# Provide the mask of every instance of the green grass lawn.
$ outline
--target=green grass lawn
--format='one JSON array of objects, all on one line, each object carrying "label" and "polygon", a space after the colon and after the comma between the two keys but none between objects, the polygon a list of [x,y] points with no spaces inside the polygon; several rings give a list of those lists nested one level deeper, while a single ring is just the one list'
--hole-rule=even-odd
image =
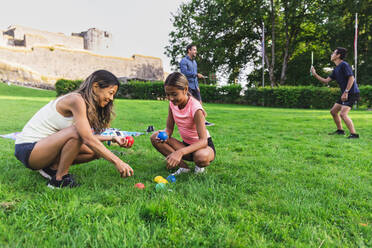
[{"label": "green grass lawn", "polygon": [[[167,176],[164,159],[152,148],[148,135],[138,136],[132,149],[125,150],[121,158],[132,166],[135,172],[133,177],[122,180],[113,165],[102,159],[88,164],[74,166],[71,170],[82,187],[74,189],[53,190],[46,187],[46,181],[37,173],[27,169],[14,157],[14,141],[0,138],[0,247],[372,247],[372,233],[372,111],[352,111],[351,116],[362,139],[349,141],[344,137],[327,136],[335,128],[328,110],[277,109],[235,105],[205,104],[209,120],[217,125],[208,128],[213,138],[218,156],[204,175],[179,175],[175,184],[169,185],[168,191],[156,192],[153,178],[158,175]],[[21,88],[0,83],[0,134],[19,131],[37,110],[55,97],[55,92]],[[112,126],[129,131],[142,131],[152,124],[157,129],[164,128],[169,104],[165,101],[115,100],[115,107],[117,116]],[[133,187],[138,181],[147,185],[143,191]]]}]

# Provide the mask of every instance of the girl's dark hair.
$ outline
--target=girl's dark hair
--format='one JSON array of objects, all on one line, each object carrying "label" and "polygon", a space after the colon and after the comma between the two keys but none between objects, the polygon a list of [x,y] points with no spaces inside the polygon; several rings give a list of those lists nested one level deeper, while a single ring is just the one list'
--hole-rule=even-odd
[{"label": "girl's dark hair", "polygon": [[164,88],[166,86],[172,86],[177,88],[181,90],[183,90],[188,87],[188,81],[187,79],[182,73],[178,72],[174,72],[170,74],[169,74],[166,79],[164,84]]},{"label": "girl's dark hair", "polygon": [[89,76],[86,79],[81,85],[79,89],[75,91],[81,95],[85,101],[87,109],[87,117],[91,127],[93,128],[96,133],[100,133],[106,128],[108,128],[112,119],[115,114],[113,111],[113,102],[111,101],[104,107],[99,106],[97,97],[94,93],[93,88],[93,83],[97,82],[100,88],[106,88],[110,86],[118,86],[119,90],[120,83],[116,76],[110,72],[105,70],[99,70],[94,72]]},{"label": "girl's dark hair", "polygon": [[336,48],[337,54],[340,54],[340,59],[343,60],[344,60],[344,57],[345,59],[347,53],[347,49],[342,47],[338,47]]}]

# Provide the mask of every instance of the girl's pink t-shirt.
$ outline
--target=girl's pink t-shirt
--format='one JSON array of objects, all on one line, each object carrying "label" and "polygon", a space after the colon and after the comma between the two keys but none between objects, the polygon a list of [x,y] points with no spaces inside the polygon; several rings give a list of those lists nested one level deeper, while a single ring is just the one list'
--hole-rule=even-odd
[{"label": "girl's pink t-shirt", "polygon": [[[189,144],[192,144],[200,140],[196,129],[196,125],[194,121],[194,116],[197,110],[201,109],[205,117],[206,113],[199,101],[194,98],[190,96],[188,102],[184,108],[180,109],[170,101],[170,108],[172,112],[174,120],[177,126],[183,141]],[[207,138],[211,137],[207,129],[207,131]]]}]

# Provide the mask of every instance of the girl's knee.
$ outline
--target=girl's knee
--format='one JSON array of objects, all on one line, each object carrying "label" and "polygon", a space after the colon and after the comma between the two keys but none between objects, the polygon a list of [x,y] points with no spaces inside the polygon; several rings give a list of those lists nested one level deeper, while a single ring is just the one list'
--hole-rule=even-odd
[{"label": "girl's knee", "polygon": [[154,134],[152,134],[150,138],[150,140],[153,146],[154,145],[156,144],[156,135]]},{"label": "girl's knee", "polygon": [[199,166],[200,167],[204,167],[209,166],[210,162],[209,155],[203,152],[204,153],[194,154],[194,160],[195,164]]}]

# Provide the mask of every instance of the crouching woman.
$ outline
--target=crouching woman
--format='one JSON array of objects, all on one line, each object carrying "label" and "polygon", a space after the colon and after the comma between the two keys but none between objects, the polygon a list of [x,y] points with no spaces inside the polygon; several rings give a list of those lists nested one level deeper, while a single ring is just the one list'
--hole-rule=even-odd
[{"label": "crouching woman", "polygon": [[24,127],[21,133],[16,139],[15,152],[15,156],[28,168],[34,170],[39,170],[40,174],[49,179],[48,186],[52,188],[71,187],[75,187],[79,185],[69,173],[69,169],[72,164],[76,164],[88,162],[101,157],[114,164],[121,176],[125,177],[133,175],[133,169],[115,155],[102,144],[103,141],[111,140],[124,147],[128,147],[126,139],[119,137],[114,137],[100,136],[99,133],[109,126],[112,119],[113,111],[113,103],[114,97],[120,85],[118,79],[111,73],[105,70],[100,70],[91,74],[82,84],[78,90],[60,97],[50,102],[38,111]]}]

